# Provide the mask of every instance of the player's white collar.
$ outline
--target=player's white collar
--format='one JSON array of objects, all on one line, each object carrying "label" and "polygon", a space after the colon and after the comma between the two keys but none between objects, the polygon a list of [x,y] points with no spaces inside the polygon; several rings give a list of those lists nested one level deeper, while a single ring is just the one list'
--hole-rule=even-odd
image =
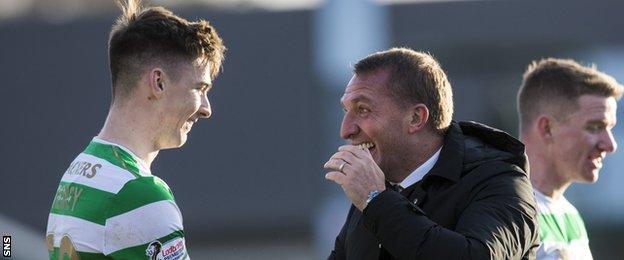
[{"label": "player's white collar", "polygon": [[[428,160],[416,169],[401,182],[398,185],[403,188],[403,189],[408,187],[421,180],[433,167],[437,161],[442,148],[441,146]],[[392,183],[390,184],[397,185],[398,184],[396,184]]]}]

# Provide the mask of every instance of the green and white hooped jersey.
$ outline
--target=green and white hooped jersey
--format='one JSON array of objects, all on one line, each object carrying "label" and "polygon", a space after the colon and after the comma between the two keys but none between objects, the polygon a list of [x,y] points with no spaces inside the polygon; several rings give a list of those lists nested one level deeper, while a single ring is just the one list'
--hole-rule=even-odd
[{"label": "green and white hooped jersey", "polygon": [[535,190],[535,195],[539,210],[539,229],[541,244],[538,250],[536,259],[541,260],[570,259],[589,260],[593,259],[589,246],[588,238],[584,223],[576,208],[563,197],[557,200],[550,198]]},{"label": "green and white hooped jersey", "polygon": [[70,165],[63,175],[56,193],[48,219],[46,235],[50,259],[100,259],[189,259],[185,244],[181,213],[167,184],[158,177],[151,175],[150,171],[128,150],[120,146],[94,138],[87,147]]}]

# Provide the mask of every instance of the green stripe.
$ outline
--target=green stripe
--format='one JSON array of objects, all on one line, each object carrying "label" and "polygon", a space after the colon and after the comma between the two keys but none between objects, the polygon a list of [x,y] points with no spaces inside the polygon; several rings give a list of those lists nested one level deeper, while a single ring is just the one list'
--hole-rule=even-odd
[{"label": "green stripe", "polygon": [[56,214],[76,217],[105,226],[107,207],[114,194],[77,183],[61,182],[57,190],[50,212]]},{"label": "green stripe", "polygon": [[104,144],[93,141],[86,147],[84,153],[92,155],[98,157],[107,161],[114,165],[126,170],[138,177],[140,176],[138,166],[136,160],[129,154],[122,149],[116,146]]},{"label": "green stripe", "polygon": [[[149,244],[154,241],[150,241],[150,242],[140,245],[119,250],[108,255],[115,259],[147,259],[146,250]],[[180,237],[184,238],[184,232],[181,230],[175,231],[163,237],[156,239],[164,245],[173,239]],[[186,247],[185,250],[186,252]]]},{"label": "green stripe", "polygon": [[574,240],[587,239],[587,233],[582,219],[579,214],[569,213],[562,214],[539,214],[539,219],[540,237],[541,241],[556,242],[563,242],[568,243]]},{"label": "green stripe", "polygon": [[127,182],[114,198],[109,214],[110,217],[116,216],[157,201],[168,200],[175,202],[173,195],[167,185],[160,178],[153,176],[143,177]]},{"label": "green stripe", "polygon": [[[99,253],[77,252],[78,255],[80,260],[104,260],[113,259],[109,257],[108,257],[101,253],[100,253]],[[65,259],[70,260],[70,256],[66,253],[60,259],[58,256],[61,250],[57,247],[55,247],[53,251],[49,251],[49,259],[52,260],[62,259],[65,260]]]}]

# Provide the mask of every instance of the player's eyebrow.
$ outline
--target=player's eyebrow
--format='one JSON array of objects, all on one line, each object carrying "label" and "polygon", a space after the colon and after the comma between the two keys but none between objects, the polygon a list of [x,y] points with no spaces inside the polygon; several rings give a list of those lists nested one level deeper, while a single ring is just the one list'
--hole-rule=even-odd
[{"label": "player's eyebrow", "polygon": [[607,126],[612,126],[616,124],[610,124],[607,119],[597,119],[595,120],[591,120],[587,122],[588,125],[592,125]]},{"label": "player's eyebrow", "polygon": [[206,91],[210,91],[212,89],[213,85],[211,82],[201,81],[200,80],[199,84],[201,87],[205,87],[206,89]]},{"label": "player's eyebrow", "polygon": [[352,103],[372,103],[372,100],[366,96],[362,95],[358,95],[360,96],[356,96],[353,100],[352,98]]},{"label": "player's eyebrow", "polygon": [[[368,97],[363,95],[359,95],[349,100],[350,105],[351,104],[355,104],[362,103],[371,104],[372,102],[372,100]],[[343,107],[347,104],[345,104],[344,95],[342,99],[341,97],[340,103]]]}]

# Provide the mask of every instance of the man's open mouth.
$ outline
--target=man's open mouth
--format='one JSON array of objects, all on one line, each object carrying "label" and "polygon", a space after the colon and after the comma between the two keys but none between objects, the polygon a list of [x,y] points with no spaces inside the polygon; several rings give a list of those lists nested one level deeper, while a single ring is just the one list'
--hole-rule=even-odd
[{"label": "man's open mouth", "polygon": [[363,149],[367,149],[371,150],[370,149],[375,147],[374,143],[370,142],[363,142],[365,143],[361,143],[357,145],[359,147],[357,148]]},{"label": "man's open mouth", "polygon": [[593,167],[597,169],[603,168],[602,167],[602,157],[598,157],[596,158],[589,158]]}]

